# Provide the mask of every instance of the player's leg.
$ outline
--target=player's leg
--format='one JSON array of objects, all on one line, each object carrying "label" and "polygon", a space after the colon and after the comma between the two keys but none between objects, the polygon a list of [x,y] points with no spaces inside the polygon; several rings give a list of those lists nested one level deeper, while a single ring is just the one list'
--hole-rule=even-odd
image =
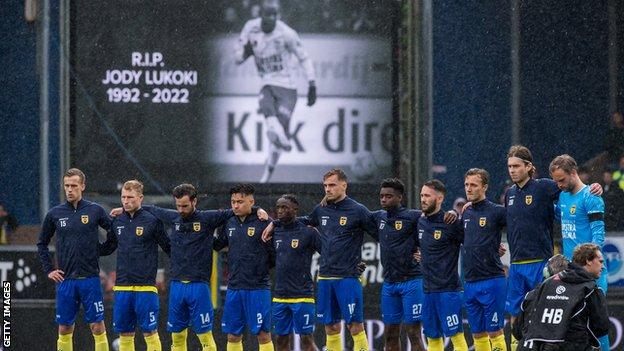
[{"label": "player's leg", "polygon": [[[525,290],[525,281],[523,273],[522,275],[523,264],[516,263],[512,263],[509,268],[507,284],[507,293],[505,310],[510,316],[510,323],[513,324],[520,311],[520,306],[526,293]],[[519,342],[511,334],[510,345],[511,351],[516,351]]]},{"label": "player's leg", "polygon": [[479,297],[484,293],[480,280],[476,282],[466,282],[464,285],[464,294],[465,308],[474,342],[474,347],[475,351],[491,351],[490,341],[486,329],[485,311]]},{"label": "player's leg", "polygon": [[342,328],[340,323],[341,319],[340,308],[334,292],[334,286],[338,280],[332,279],[319,279],[317,283],[317,317],[319,321],[324,324],[326,336],[326,347],[327,351],[343,351],[342,341],[340,333]]},{"label": "player's leg", "polygon": [[161,351],[162,347],[158,332],[159,299],[157,292],[152,291],[135,292],[135,302],[136,300],[135,308],[137,319],[143,333],[147,347],[147,351]]},{"label": "player's leg", "polygon": [[397,290],[400,283],[393,283],[385,282],[382,284],[381,295],[381,302],[382,320],[385,326],[385,349],[388,351],[395,351],[400,350],[400,325],[403,313],[403,308],[401,296]]},{"label": "player's leg", "polygon": [[216,351],[216,344],[212,333],[214,314],[211,298],[210,288],[208,283],[200,282],[194,282],[189,284],[190,293],[189,300],[189,313],[192,327],[199,339],[202,347],[202,351]]},{"label": "player's leg", "polygon": [[273,351],[274,347],[272,340],[270,331],[271,323],[271,299],[270,290],[266,289],[261,289],[257,290],[246,290],[243,299],[244,307],[246,318],[246,322],[252,335],[256,335],[259,345],[259,351]]},{"label": "player's leg", "polygon": [[187,303],[187,285],[190,283],[185,283],[178,281],[171,281],[169,297],[167,323],[167,331],[171,333],[172,345],[171,351],[187,351],[187,344],[188,326],[190,321],[189,310]]},{"label": "player's leg", "polygon": [[113,322],[113,331],[120,334],[119,343],[119,351],[135,351],[135,333],[134,333],[136,325],[135,304],[135,293],[131,291],[114,291]]},{"label": "player's leg", "polygon": [[462,292],[445,292],[439,293],[438,310],[440,314],[439,318],[442,322],[442,329],[445,336],[450,337],[454,351],[468,351],[468,347],[466,341],[463,330],[463,320],[461,311],[463,304]]},{"label": "player's leg", "polygon": [[486,323],[486,330],[491,343],[491,351],[507,351],[507,346],[504,334],[504,316],[506,289],[507,285],[505,276],[485,281],[484,292],[480,300],[484,307],[484,319]]},{"label": "player's leg", "polygon": [[79,294],[81,302],[85,311],[85,321],[89,324],[95,343],[95,351],[109,351],[109,346],[104,321],[104,309],[102,292],[99,277],[91,277],[93,278],[82,279],[78,280]]},{"label": "player's leg", "polygon": [[79,300],[77,295],[76,280],[72,279],[66,279],[56,285],[56,321],[58,325],[57,351],[73,351],[73,335],[75,318],[79,308]]},{"label": "player's leg", "polygon": [[293,329],[293,318],[290,306],[292,304],[272,302],[272,321],[274,329],[274,334],[276,334],[276,343],[275,347],[277,351],[290,351],[290,334]]},{"label": "player's leg", "polygon": [[422,309],[424,297],[422,283],[422,279],[418,278],[405,282],[401,284],[401,295],[403,311],[403,324],[408,336],[412,351],[424,351],[423,343],[421,337],[421,333]]},{"label": "player's leg", "polygon": [[270,86],[265,86],[261,89],[259,105],[260,105],[259,112],[265,116],[265,121],[266,133],[269,140],[268,151],[268,155],[263,175],[260,181],[262,183],[268,182],[280,157],[282,150],[290,150],[290,143],[286,132],[280,122],[278,117],[277,104],[277,98],[275,94],[274,87]]},{"label": "player's leg", "polygon": [[227,334],[227,351],[243,351],[242,342],[242,335],[245,324],[245,317],[243,307],[242,295],[242,290],[227,289],[222,320],[222,332]]},{"label": "player's leg", "polygon": [[342,278],[337,281],[337,289],[335,289],[336,297],[339,304],[342,317],[347,325],[353,339],[354,345],[353,347],[354,351],[368,351],[369,347],[363,324],[363,292],[361,283],[358,278]]},{"label": "player's leg", "polygon": [[301,339],[301,349],[304,351],[316,351],[318,350],[314,342],[313,336],[314,328],[314,315],[315,311],[314,304],[310,302],[299,302],[301,303],[289,304],[292,311],[293,321],[293,328],[295,333],[300,335]]},{"label": "player's leg", "polygon": [[441,326],[441,321],[439,319],[439,314],[437,310],[438,293],[424,293],[422,315],[423,330],[426,338],[427,338],[427,351],[444,351],[444,341]]}]

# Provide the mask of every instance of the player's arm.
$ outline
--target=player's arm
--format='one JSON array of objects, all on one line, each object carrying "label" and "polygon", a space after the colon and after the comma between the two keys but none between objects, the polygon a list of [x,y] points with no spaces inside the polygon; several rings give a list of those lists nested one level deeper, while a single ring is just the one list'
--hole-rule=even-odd
[{"label": "player's arm", "polygon": [[218,251],[220,251],[225,248],[229,246],[228,236],[227,235],[225,226],[223,226],[217,229],[217,233],[213,243],[213,250]]},{"label": "player's arm", "polygon": [[593,334],[597,337],[601,337],[608,334],[610,324],[607,308],[607,302],[605,296],[599,288],[595,288],[594,290],[587,299],[588,309],[588,327]]},{"label": "player's arm", "polygon": [[[235,216],[235,215],[232,209],[226,209],[224,210],[205,210],[197,211],[202,218],[204,220],[212,224],[213,227],[218,227],[222,226],[231,218]],[[267,212],[261,208],[257,206],[253,206],[251,210],[252,214],[256,214],[261,220],[267,220],[268,216]]]},{"label": "player's arm", "polygon": [[312,61],[307,53],[304,49],[298,34],[294,31],[290,31],[287,37],[286,46],[297,58],[299,62],[305,73],[306,77],[308,81],[308,97],[307,105],[311,106],[315,104],[317,96],[316,97],[316,92],[315,73]]},{"label": "player's arm", "polygon": [[253,55],[253,48],[249,39],[249,34],[251,26],[249,22],[245,24],[245,25],[239,37],[235,47],[235,61],[237,64],[241,64],[246,61],[247,58]]},{"label": "player's arm", "polygon": [[38,243],[37,243],[39,259],[43,270],[49,277],[55,281],[59,282],[63,280],[62,274],[65,272],[60,271],[59,276],[60,280],[55,279],[49,276],[55,270],[52,261],[51,254],[49,250],[48,246],[51,240],[54,235],[56,228],[52,217],[49,212],[45,218],[42,225],[42,229],[39,235]]},{"label": "player's arm", "polygon": [[111,254],[115,251],[118,246],[118,241],[112,226],[112,219],[106,214],[104,209],[100,207],[100,214],[98,224],[100,227],[106,230],[106,239],[104,243],[98,243],[98,248],[99,256],[106,256]]},{"label": "player's arm", "polygon": [[461,244],[463,244],[464,240],[464,227],[463,222],[462,220],[458,220],[450,225],[454,234],[453,237],[455,241]]},{"label": "player's arm", "polygon": [[173,225],[173,222],[179,217],[179,213],[176,210],[163,208],[153,205],[143,205],[142,208],[148,212],[156,217],[164,223],[168,225]]},{"label": "player's arm", "polygon": [[366,207],[362,206],[361,214],[362,218],[361,228],[369,234],[375,241],[379,241],[379,233],[377,221],[377,217],[380,215],[380,211],[375,211],[373,212],[367,209]]},{"label": "player's arm", "polygon": [[163,222],[159,220],[156,221],[155,232],[155,237],[156,241],[166,255],[170,257],[171,255],[171,245],[170,240],[165,230],[165,228]]},{"label": "player's arm", "polygon": [[598,196],[592,195],[588,195],[586,203],[588,216],[592,237],[592,242],[602,247],[604,243],[605,235],[604,208],[604,202],[602,198]]}]

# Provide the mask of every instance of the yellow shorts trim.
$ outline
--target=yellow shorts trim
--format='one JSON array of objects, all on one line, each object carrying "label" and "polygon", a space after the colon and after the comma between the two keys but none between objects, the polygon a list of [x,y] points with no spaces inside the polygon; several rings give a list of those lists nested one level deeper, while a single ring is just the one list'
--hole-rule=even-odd
[{"label": "yellow shorts trim", "polygon": [[541,262],[546,260],[543,259],[530,259],[526,260],[516,261],[512,262],[512,264],[527,264]]},{"label": "yellow shorts trim", "polygon": [[114,286],[112,291],[121,291],[142,292],[149,292],[158,293],[157,287],[153,286]]},{"label": "yellow shorts trim", "polygon": [[314,298],[273,298],[272,301],[278,303],[315,303],[315,302]]},{"label": "yellow shorts trim", "polygon": [[343,279],[343,277],[329,277],[319,276],[318,275],[317,280],[336,280]]}]

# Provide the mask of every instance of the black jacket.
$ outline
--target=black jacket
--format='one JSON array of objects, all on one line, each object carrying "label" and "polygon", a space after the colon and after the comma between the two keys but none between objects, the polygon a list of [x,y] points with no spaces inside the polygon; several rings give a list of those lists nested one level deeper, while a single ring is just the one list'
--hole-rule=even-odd
[{"label": "black jacket", "polygon": [[557,345],[556,350],[565,350],[570,349],[583,350],[593,346],[599,346],[598,338],[607,334],[609,329],[609,321],[605,296],[595,283],[595,279],[583,268],[571,263],[567,269],[544,282],[527,294],[522,305],[522,311],[515,323],[512,330],[515,337],[519,340],[523,340],[525,348],[538,350],[543,349],[543,345]]}]

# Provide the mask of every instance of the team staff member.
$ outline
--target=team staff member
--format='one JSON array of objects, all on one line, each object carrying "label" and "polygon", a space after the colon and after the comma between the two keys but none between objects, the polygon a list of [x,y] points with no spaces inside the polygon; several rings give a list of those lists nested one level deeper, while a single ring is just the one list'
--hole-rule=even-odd
[{"label": "team staff member", "polygon": [[273,242],[276,253],[272,314],[277,351],[290,351],[290,335],[293,331],[301,336],[301,349],[305,351],[312,351],[317,350],[313,337],[315,313],[314,300],[314,286],[310,271],[313,253],[321,251],[321,244],[318,230],[307,226],[296,220],[299,206],[297,198],[291,194],[285,194],[278,199],[276,204],[277,218],[282,224],[275,229]]},{"label": "team staff member", "polygon": [[[95,340],[95,351],[105,351],[109,350],[104,321],[104,309],[99,274],[98,256],[112,253],[117,246],[111,231],[111,220],[100,205],[83,199],[82,195],[86,186],[84,173],[76,168],[70,168],[64,175],[63,180],[66,202],[53,208],[46,214],[37,245],[39,257],[43,270],[51,280],[56,281],[56,319],[58,330],[57,351],[73,351],[72,339],[75,319],[81,304],[85,312],[85,320],[89,325]],[[58,267],[54,268],[48,246],[55,233],[57,234],[56,246]],[[98,231],[100,227],[108,231],[107,241],[100,245]]]},{"label": "team staff member", "polygon": [[113,312],[113,327],[115,332],[120,333],[119,351],[134,351],[135,328],[139,325],[143,333],[148,351],[160,351],[162,348],[158,333],[159,300],[155,283],[158,261],[158,245],[169,256],[171,252],[170,240],[165,232],[163,223],[153,215],[141,208],[143,197],[143,184],[137,180],[131,180],[124,183],[121,194],[121,200],[123,207],[123,213],[112,220],[112,228],[116,235],[118,243],[116,275],[116,281],[113,289],[115,293],[115,300]]},{"label": "team staff member", "polygon": [[[581,181],[578,175],[578,167],[575,160],[570,156],[566,154],[556,157],[551,163],[549,168],[552,177],[562,191],[557,204],[557,209],[561,222],[563,245],[563,255],[571,259],[574,248],[580,244],[589,242],[597,244],[601,249],[604,243],[605,233],[604,213],[605,208],[603,199],[599,196],[591,194],[588,186]],[[608,286],[607,277],[608,267],[604,267],[601,275],[597,282],[598,286],[606,296]],[[600,340],[602,351],[608,351],[610,347],[608,334]]]},{"label": "team staff member", "polygon": [[447,190],[441,181],[434,179],[425,183],[421,190],[421,209],[424,214],[418,221],[418,235],[420,243],[421,264],[424,280],[424,299],[422,316],[424,333],[427,338],[429,351],[444,351],[443,336],[450,337],[455,351],[467,351],[468,347],[463,332],[461,308],[463,304],[462,299],[461,285],[458,274],[458,263],[459,253],[464,234],[462,222],[458,221],[450,225],[444,223],[444,213],[441,208]]},{"label": "team staff member", "polygon": [[230,189],[231,203],[235,217],[230,218],[220,232],[219,238],[228,248],[228,265],[230,274],[228,282],[222,322],[222,331],[227,334],[227,351],[242,351],[242,336],[245,326],[249,327],[251,334],[257,336],[260,351],[272,351],[274,347],[271,337],[271,302],[269,270],[275,263],[275,253],[271,242],[264,242],[261,238],[262,233],[269,222],[258,217],[253,210],[255,189],[250,184],[239,184]]},{"label": "team staff member", "polygon": [[466,172],[464,182],[466,197],[471,204],[464,212],[462,217],[464,225],[464,238],[462,250],[463,256],[463,269],[465,282],[464,289],[464,296],[467,315],[474,341],[475,351],[506,351],[507,347],[503,331],[506,290],[506,281],[505,274],[498,250],[501,245],[501,232],[506,223],[506,213],[505,208],[486,199],[486,194],[490,177],[488,172],[484,169],[472,168]]},{"label": "team staff member", "polygon": [[[374,236],[377,230],[372,214],[366,207],[347,196],[347,176],[341,169],[333,169],[324,174],[323,181],[327,206],[317,205],[309,216],[302,218],[305,224],[314,226],[319,230],[321,239],[321,251],[319,275],[317,285],[317,318],[325,325],[326,339],[326,348],[330,351],[342,351],[341,330],[341,318],[347,324],[353,339],[355,351],[368,351],[368,344],[363,324],[363,295],[362,286],[359,280],[360,273],[358,266],[361,260],[361,249],[365,231]],[[271,223],[263,235],[264,239],[269,239],[274,226]]]},{"label": "team staff member", "polygon": [[546,280],[536,289],[528,294],[522,305],[522,314],[513,330],[518,339],[523,338],[525,350],[589,351],[600,345],[598,338],[608,333],[610,323],[604,295],[596,285],[595,281],[600,275],[603,268],[604,259],[598,245],[591,243],[586,243],[578,246],[574,251],[572,261],[564,271]]},{"label": "team staff member", "polygon": [[[514,184],[505,194],[505,204],[507,211],[507,237],[510,249],[511,262],[508,278],[508,285],[506,305],[506,312],[510,313],[512,323],[520,309],[520,305],[526,293],[531,290],[542,281],[542,272],[546,262],[553,255],[553,237],[554,205],[559,197],[559,190],[555,182],[550,179],[531,179],[535,172],[532,155],[528,148],[520,145],[510,147],[507,160],[509,175]],[[592,184],[592,193],[602,194],[602,188],[596,184]],[[517,341],[512,338],[511,351],[517,347]]]}]

